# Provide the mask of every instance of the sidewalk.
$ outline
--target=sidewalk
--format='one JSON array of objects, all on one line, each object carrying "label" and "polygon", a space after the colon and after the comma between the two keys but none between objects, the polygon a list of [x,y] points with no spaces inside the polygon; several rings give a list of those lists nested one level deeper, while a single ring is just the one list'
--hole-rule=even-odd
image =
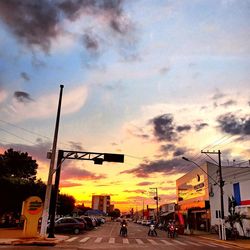
[{"label": "sidewalk", "polygon": [[241,248],[242,249],[250,249],[250,240],[249,238],[247,239],[228,240],[224,241],[225,240],[220,240],[218,235],[216,234],[212,234],[207,232],[197,231],[193,231],[193,234],[189,234],[188,236],[193,237],[197,237],[208,240],[213,240],[214,242],[226,244],[233,246],[236,246]]},{"label": "sidewalk", "polygon": [[53,246],[63,241],[68,238],[68,236],[60,235],[55,235],[55,238],[41,238],[38,233],[37,237],[31,238],[24,238],[22,229],[12,228],[0,228],[0,245],[36,245]]}]

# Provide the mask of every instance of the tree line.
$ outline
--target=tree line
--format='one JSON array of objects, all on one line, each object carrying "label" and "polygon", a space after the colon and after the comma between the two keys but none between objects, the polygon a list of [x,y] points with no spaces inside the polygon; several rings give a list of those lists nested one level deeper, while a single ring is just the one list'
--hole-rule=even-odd
[{"label": "tree line", "polygon": [[[5,215],[10,214],[15,218],[20,217],[22,208],[22,202],[31,196],[38,196],[44,201],[46,189],[46,185],[41,179],[37,179],[37,171],[38,165],[36,161],[30,156],[25,152],[16,151],[11,148],[0,154],[0,218]],[[61,215],[66,215],[71,213],[74,208],[75,201],[75,197],[65,194],[60,194],[59,192],[58,201],[57,213]],[[53,189],[52,191],[52,198],[53,196]]]}]

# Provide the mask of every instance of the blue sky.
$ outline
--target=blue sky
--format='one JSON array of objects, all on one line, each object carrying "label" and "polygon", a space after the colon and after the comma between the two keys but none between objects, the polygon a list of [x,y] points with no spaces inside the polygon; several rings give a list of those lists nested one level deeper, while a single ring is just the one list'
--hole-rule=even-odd
[{"label": "blue sky", "polygon": [[[64,85],[63,99],[58,148],[99,152],[125,153],[125,164],[106,164],[99,168],[89,163],[68,162],[62,174],[61,188],[67,193],[72,194],[80,201],[89,201],[92,193],[101,193],[112,194],[117,206],[130,207],[141,194],[142,189],[147,190],[153,186],[161,187],[162,202],[172,201],[175,197],[174,180],[182,175],[192,167],[180,158],[184,155],[201,163],[206,159],[199,151],[204,148],[214,150],[221,149],[224,162],[241,162],[249,159],[250,118],[249,114],[250,100],[249,76],[250,64],[250,18],[250,1],[223,0],[219,1],[194,0],[190,1],[129,1],[98,0],[89,2],[64,0],[50,1],[9,1],[1,0],[0,5],[0,132],[2,152],[11,147],[17,150],[28,151],[39,163],[38,175],[46,182],[49,163],[45,156],[52,143],[60,84]],[[155,202],[148,196],[148,204]]]}]

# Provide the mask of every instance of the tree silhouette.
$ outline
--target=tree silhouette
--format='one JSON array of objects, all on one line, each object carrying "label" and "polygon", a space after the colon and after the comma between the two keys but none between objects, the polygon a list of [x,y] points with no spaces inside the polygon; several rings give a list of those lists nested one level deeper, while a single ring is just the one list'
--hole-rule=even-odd
[{"label": "tree silhouette", "polygon": [[36,160],[33,160],[32,157],[27,154],[29,153],[24,153],[10,149],[9,149],[0,155],[0,199],[1,203],[0,210],[0,215],[7,213],[13,213],[15,216],[19,216],[21,214],[22,204],[23,201],[30,196],[40,196],[43,200],[45,195],[46,185],[40,180],[36,180],[37,166]]},{"label": "tree silhouette", "polygon": [[36,178],[37,168],[38,166],[35,159],[34,161],[31,156],[30,157],[26,151],[26,153],[18,152],[20,151],[15,151],[11,148],[0,155],[0,175],[1,177],[12,178],[18,178],[35,180]]}]

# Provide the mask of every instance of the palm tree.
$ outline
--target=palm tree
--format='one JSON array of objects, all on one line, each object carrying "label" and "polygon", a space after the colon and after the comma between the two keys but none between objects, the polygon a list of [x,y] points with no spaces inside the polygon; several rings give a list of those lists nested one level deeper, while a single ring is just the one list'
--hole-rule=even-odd
[{"label": "palm tree", "polygon": [[229,196],[229,203],[228,201],[229,206],[228,208],[229,214],[226,220],[230,225],[232,229],[234,228],[234,224],[238,222],[243,232],[244,238],[245,236],[245,234],[243,226],[243,220],[246,219],[246,215],[239,212],[235,212],[235,208],[237,205],[234,197],[232,195],[231,199]]}]

